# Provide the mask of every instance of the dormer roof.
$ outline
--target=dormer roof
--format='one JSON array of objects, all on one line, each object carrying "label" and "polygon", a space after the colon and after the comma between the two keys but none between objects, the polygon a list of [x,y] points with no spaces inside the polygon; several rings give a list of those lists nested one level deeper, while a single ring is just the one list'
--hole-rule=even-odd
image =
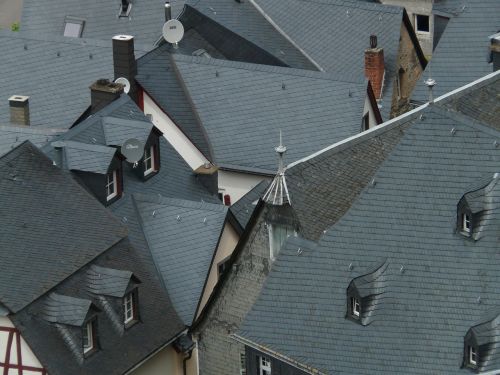
[{"label": "dormer roof", "polygon": [[91,293],[97,295],[102,295],[121,298],[126,294],[131,283],[137,284],[140,283],[139,279],[130,271],[109,268],[92,265],[87,272],[87,290]]},{"label": "dormer roof", "polygon": [[108,147],[95,144],[90,144],[79,142],[67,141],[57,143],[62,146],[64,154],[64,163],[69,170],[106,174],[117,151],[115,148]]},{"label": "dormer roof", "polygon": [[55,293],[50,293],[45,299],[45,307],[43,311],[43,316],[45,320],[52,323],[56,323],[80,327],[83,325],[93,304],[91,300],[78,298]]},{"label": "dormer roof", "polygon": [[118,118],[109,116],[105,116],[101,120],[105,138],[106,145],[111,146],[120,146],[128,139],[134,138],[146,143],[147,140],[153,128],[153,123],[146,121],[141,121]]}]

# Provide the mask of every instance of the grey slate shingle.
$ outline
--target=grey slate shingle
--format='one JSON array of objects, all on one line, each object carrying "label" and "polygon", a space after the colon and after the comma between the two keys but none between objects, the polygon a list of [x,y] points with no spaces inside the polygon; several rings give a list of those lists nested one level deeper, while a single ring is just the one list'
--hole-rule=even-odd
[{"label": "grey slate shingle", "polygon": [[213,257],[226,220],[228,208],[224,205],[201,202],[196,202],[178,199],[151,197],[135,194],[134,198],[135,206],[140,216],[141,225],[157,267],[172,301],[179,315],[186,325],[190,325],[195,317],[196,310],[201,297]]},{"label": "grey slate shingle", "polygon": [[[499,170],[500,153],[491,140],[500,138],[498,131],[458,114],[449,112],[444,105],[437,104],[420,110],[421,117],[410,126],[375,174],[374,184],[368,184],[350,210],[315,243],[291,237],[275,263],[259,299],[247,316],[239,334],[256,343],[327,373],[358,374],[462,374],[470,371],[461,367],[465,334],[473,325],[484,321],[485,314],[498,309],[498,285],[499,281],[498,240],[500,233],[500,213],[497,209],[490,217],[488,227],[479,241],[473,241],[455,232],[457,203],[471,186],[494,176]],[[384,293],[378,304],[376,315],[367,327],[346,319],[346,288],[353,279],[380,265],[381,259],[387,259]],[[480,371],[496,370],[498,354],[494,351],[496,357],[488,358]],[[500,79],[498,74],[489,80],[489,84]],[[296,254],[299,246],[303,253]]]},{"label": "grey slate shingle", "polygon": [[19,145],[25,141],[28,140],[36,146],[40,147],[51,141],[54,137],[63,133],[67,130],[63,129],[55,129],[26,126],[4,125],[0,125],[0,156],[6,153]]},{"label": "grey slate shingle", "polygon": [[45,299],[45,305],[43,318],[49,322],[53,323],[57,323],[79,327],[82,327],[92,304],[90,300],[72,297],[55,293],[50,293]]},{"label": "grey slate shingle", "polygon": [[134,138],[146,143],[153,126],[152,124],[145,121],[140,121],[128,120],[120,118],[109,117],[102,117],[102,123],[105,139],[108,146],[120,146],[128,139]]},{"label": "grey slate shingle", "polygon": [[284,141],[289,150],[286,156],[287,160],[296,160],[330,144],[358,133],[361,129],[361,124],[367,89],[367,83],[354,78],[316,72],[236,62],[173,55],[175,67],[188,95],[209,143],[214,162],[221,167],[228,166],[245,170],[253,170],[257,169],[273,174],[277,164],[274,149],[279,139],[279,131],[282,130]]},{"label": "grey slate shingle", "polygon": [[68,169],[86,172],[91,172],[101,174],[106,174],[117,150],[114,148],[97,145],[71,141],[66,141],[64,144],[64,158]]},{"label": "grey slate shingle", "polygon": [[[14,312],[17,312],[126,236],[126,229],[92,197],[87,193],[67,174],[62,172],[32,144],[25,143],[0,158],[0,189],[1,193],[0,218],[0,257],[2,261],[2,272],[0,272],[0,302]],[[52,220],[45,220],[48,214]],[[64,187],[63,194],[60,187]]]},{"label": "grey slate shingle", "polygon": [[96,266],[97,265],[92,265],[87,272],[87,285],[88,291],[94,294],[117,297],[121,299],[124,295],[133,277],[135,282],[139,281],[133,274],[131,271],[114,269]]},{"label": "grey slate shingle", "polygon": [[456,15],[450,20],[433,54],[432,59],[426,68],[415,88],[412,95],[412,100],[420,103],[427,101],[428,91],[424,81],[431,75],[436,81],[436,85],[433,90],[436,95],[441,95],[477,79],[493,71],[492,64],[488,63],[490,42],[488,37],[500,30],[500,3],[496,0],[471,0],[466,2],[458,2]]}]

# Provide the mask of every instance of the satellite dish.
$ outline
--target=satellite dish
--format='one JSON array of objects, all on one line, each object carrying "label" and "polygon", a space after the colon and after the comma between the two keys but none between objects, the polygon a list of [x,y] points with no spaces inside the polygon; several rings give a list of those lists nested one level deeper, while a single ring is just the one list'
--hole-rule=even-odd
[{"label": "satellite dish", "polygon": [[128,94],[130,90],[130,85],[131,87],[129,80],[123,77],[120,77],[115,80],[115,83],[118,83],[124,85],[124,91],[127,95]]},{"label": "satellite dish", "polygon": [[133,163],[137,163],[143,157],[144,153],[144,148],[145,146],[143,142],[137,139],[133,138],[125,141],[121,148],[121,153],[127,160],[127,162]]},{"label": "satellite dish", "polygon": [[167,42],[172,44],[177,45],[177,43],[181,41],[184,35],[184,28],[181,22],[177,19],[173,19],[166,22],[163,26],[162,31],[163,37]]}]

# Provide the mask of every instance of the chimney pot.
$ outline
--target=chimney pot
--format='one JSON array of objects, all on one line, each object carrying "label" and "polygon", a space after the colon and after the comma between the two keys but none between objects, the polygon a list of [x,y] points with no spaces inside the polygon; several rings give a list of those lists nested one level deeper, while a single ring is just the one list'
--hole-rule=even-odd
[{"label": "chimney pot", "polygon": [[495,71],[500,70],[500,32],[491,36],[490,37],[491,44],[490,45],[491,56],[493,65],[493,71]]},{"label": "chimney pot", "polygon": [[166,22],[172,19],[171,12],[171,6],[169,1],[166,1],[165,4],[165,20]]},{"label": "chimney pot", "polygon": [[23,125],[27,126],[30,125],[29,102],[29,96],[14,95],[9,98],[10,114],[10,122],[14,124]]},{"label": "chimney pot", "polygon": [[385,70],[384,55],[383,49],[377,47],[377,37],[374,35],[370,35],[370,46],[372,47],[365,50],[365,76],[371,83],[372,89],[377,100],[381,98],[384,75]]},{"label": "chimney pot", "polygon": [[108,79],[99,79],[90,86],[91,94],[91,114],[95,113],[109,104],[113,101],[119,98],[124,91],[124,85],[117,83],[110,82]]},{"label": "chimney pot", "polygon": [[120,77],[126,78],[130,83],[130,88],[128,95],[137,103],[138,99],[137,90],[137,86],[135,81],[135,77],[137,73],[137,65],[134,53],[134,37],[130,35],[117,35],[112,38],[113,52],[113,56],[114,78],[115,80]]}]

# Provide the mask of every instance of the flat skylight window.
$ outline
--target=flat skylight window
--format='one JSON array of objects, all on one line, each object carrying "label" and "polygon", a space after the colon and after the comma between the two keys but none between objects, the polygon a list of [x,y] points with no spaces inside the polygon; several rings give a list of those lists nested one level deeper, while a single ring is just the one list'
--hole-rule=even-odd
[{"label": "flat skylight window", "polygon": [[65,20],[64,31],[64,36],[69,37],[80,38],[82,34],[84,26],[84,21],[79,19],[73,18],[66,18]]}]

